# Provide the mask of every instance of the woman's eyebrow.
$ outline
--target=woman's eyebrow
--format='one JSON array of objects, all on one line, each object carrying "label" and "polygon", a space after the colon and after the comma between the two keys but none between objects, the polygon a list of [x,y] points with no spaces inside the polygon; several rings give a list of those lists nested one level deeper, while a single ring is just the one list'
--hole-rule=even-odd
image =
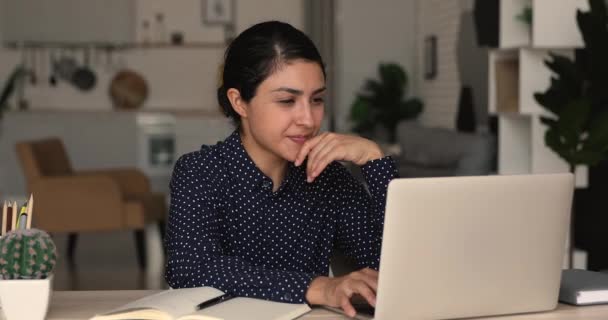
[{"label": "woman's eyebrow", "polygon": [[[303,91],[301,90],[296,89],[287,87],[280,87],[272,91],[272,92],[276,92],[283,91],[287,92],[291,94],[298,95],[303,95]],[[326,90],[326,87],[322,87],[313,91],[313,95],[316,94],[317,94]]]}]

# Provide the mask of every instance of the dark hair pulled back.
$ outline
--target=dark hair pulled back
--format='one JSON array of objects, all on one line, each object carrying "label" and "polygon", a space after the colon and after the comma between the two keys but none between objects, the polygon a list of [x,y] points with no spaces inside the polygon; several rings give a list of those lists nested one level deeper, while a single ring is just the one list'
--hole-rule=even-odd
[{"label": "dark hair pulled back", "polygon": [[234,88],[239,91],[242,99],[247,103],[255,96],[258,86],[282,64],[295,60],[300,59],[318,63],[325,77],[325,67],[319,52],[309,37],[301,31],[286,23],[275,21],[269,21],[254,25],[241,33],[232,41],[226,50],[224,57],[224,62],[221,72],[221,82],[217,92],[218,102],[224,114],[232,120],[236,126],[240,128],[241,120],[239,114],[235,112],[227,96],[227,89]]}]

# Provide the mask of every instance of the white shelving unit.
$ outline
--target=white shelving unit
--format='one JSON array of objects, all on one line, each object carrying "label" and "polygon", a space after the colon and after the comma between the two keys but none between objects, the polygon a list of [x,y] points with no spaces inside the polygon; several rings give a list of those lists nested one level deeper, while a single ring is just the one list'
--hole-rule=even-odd
[{"label": "white shelving unit", "polygon": [[[573,49],[583,44],[576,23],[576,9],[588,10],[587,0],[503,0],[501,3],[500,42],[501,47],[490,52],[489,57],[489,113],[499,116],[499,143],[498,170],[499,174],[545,173],[568,172],[568,165],[546,146],[544,140],[546,128],[540,121],[540,116],[549,114],[534,100],[534,93],[544,91],[549,87],[552,74],[545,64],[550,52],[572,57],[574,53]],[[576,169],[576,187],[587,187],[587,171],[584,166]],[[528,6],[532,6],[533,22],[531,27],[516,18]]]},{"label": "white shelving unit", "polygon": [[[499,48],[490,51],[488,60],[489,64],[488,109],[490,114],[497,115],[499,120],[498,145],[498,174],[550,173],[568,172],[568,164],[556,155],[543,141],[547,127],[540,122],[540,116],[549,114],[535,101],[534,93],[543,92],[549,87],[552,74],[545,64],[550,52],[573,57],[574,49],[583,45],[576,19],[577,9],[588,11],[588,0],[501,0],[500,5],[499,40]],[[587,187],[587,167],[576,167],[576,187]],[[531,26],[517,18],[527,6],[532,8],[532,22]],[[575,267],[585,267],[585,262],[575,261]]]},{"label": "white shelving unit", "polygon": [[532,35],[532,46],[538,48],[575,48],[583,46],[583,42],[582,37],[578,29],[576,18],[576,11],[580,9],[587,12],[589,8],[588,0],[534,0]]}]

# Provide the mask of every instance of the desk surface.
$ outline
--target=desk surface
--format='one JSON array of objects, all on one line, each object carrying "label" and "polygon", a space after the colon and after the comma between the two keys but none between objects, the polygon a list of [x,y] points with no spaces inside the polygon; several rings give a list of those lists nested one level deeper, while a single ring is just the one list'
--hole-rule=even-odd
[{"label": "desk surface", "polygon": [[[88,319],[94,315],[113,309],[133,300],[158,292],[155,290],[126,290],[124,291],[55,291],[52,295],[50,307],[47,316],[47,320],[84,320]],[[476,318],[476,320],[486,319],[505,320],[539,320],[543,319],[562,320],[603,320],[608,319],[608,305],[581,307],[576,307],[560,304],[557,310],[549,312],[508,316],[485,318]],[[349,318],[321,308],[316,308],[301,318],[304,320],[317,319],[336,320],[344,320]],[[5,319],[1,315],[0,318]]]}]

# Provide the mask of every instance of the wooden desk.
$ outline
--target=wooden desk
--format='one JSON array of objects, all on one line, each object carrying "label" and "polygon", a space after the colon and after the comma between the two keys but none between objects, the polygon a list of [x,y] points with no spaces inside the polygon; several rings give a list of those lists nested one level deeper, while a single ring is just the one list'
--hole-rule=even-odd
[{"label": "wooden desk", "polygon": [[[47,315],[47,320],[84,320],[88,319],[94,315],[107,311],[120,306],[130,301],[158,292],[154,290],[127,290],[123,291],[57,291],[53,292],[49,311]],[[474,318],[478,320],[484,319],[506,320],[584,320],[603,320],[608,319],[608,305],[581,307],[575,307],[564,305],[559,305],[558,309],[550,312],[486,318]],[[344,320],[349,318],[321,308],[315,308],[313,311],[302,317],[301,320],[317,320],[321,319],[330,320]],[[0,318],[5,319],[1,315]]]}]

